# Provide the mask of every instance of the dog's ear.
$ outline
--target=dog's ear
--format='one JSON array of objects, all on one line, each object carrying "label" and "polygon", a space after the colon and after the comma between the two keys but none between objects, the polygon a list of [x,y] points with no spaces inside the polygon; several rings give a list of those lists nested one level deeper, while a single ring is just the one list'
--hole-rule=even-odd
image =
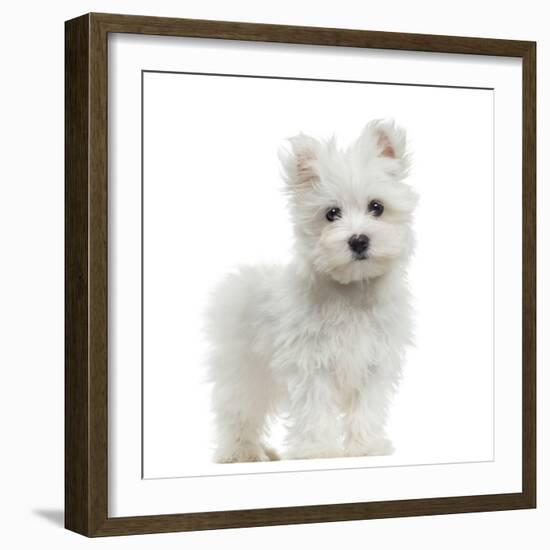
[{"label": "dog's ear", "polygon": [[400,169],[400,171],[404,173],[408,167],[407,146],[406,132],[392,121],[378,119],[370,122],[366,125],[359,139],[360,146],[368,155],[397,161],[397,165]]},{"label": "dog's ear", "polygon": [[406,150],[406,134],[405,130],[395,125],[393,121],[379,120],[370,121],[365,127],[360,140],[366,140],[370,146],[374,146],[377,156],[396,159],[400,159],[404,157]]},{"label": "dog's ear", "polygon": [[290,150],[280,150],[280,159],[286,176],[287,182],[290,188],[301,188],[313,184],[319,180],[319,175],[316,165],[319,155],[321,144],[315,139],[302,133],[288,139],[290,146]]}]

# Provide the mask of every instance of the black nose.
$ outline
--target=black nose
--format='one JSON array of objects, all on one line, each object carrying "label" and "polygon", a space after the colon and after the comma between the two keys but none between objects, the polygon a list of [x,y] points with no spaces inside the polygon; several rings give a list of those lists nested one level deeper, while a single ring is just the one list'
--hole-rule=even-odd
[{"label": "black nose", "polygon": [[369,243],[369,238],[363,234],[358,235],[353,235],[348,241],[349,246],[353,252],[359,255],[364,253],[368,249]]}]

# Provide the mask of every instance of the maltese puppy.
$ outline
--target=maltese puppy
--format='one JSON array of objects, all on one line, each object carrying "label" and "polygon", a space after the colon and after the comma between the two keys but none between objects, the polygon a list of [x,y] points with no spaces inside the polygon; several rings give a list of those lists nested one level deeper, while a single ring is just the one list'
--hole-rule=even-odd
[{"label": "maltese puppy", "polygon": [[270,419],[277,415],[284,417],[287,429],[284,458],[299,459],[392,454],[393,448],[385,430],[388,407],[399,380],[404,354],[411,338],[411,315],[405,268],[413,250],[412,217],[418,196],[404,180],[408,169],[405,132],[392,122],[377,120],[368,123],[356,141],[343,151],[333,139],[324,142],[302,134],[290,139],[290,148],[280,153],[295,236],[294,259],[290,265],[245,267],[229,275],[213,293],[207,317],[207,333],[211,346],[209,369],[216,429],[216,462],[270,461],[279,458],[268,442]]}]

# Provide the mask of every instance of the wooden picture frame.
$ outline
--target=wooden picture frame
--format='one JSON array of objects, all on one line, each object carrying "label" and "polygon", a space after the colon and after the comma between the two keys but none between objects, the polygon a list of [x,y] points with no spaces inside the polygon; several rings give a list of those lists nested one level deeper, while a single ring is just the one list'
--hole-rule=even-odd
[{"label": "wooden picture frame", "polygon": [[[536,104],[536,47],[535,42],[322,28],[134,16],[92,13],[67,21],[65,27],[65,237],[65,302],[66,306],[65,391],[65,528],[88,536],[102,536],[383,518],[530,508],[536,505]],[[108,321],[107,210],[107,37],[109,33],[123,33],[249,41],[513,57],[521,59],[523,75],[522,171],[523,217],[522,406],[522,491],[516,493],[341,504],[128,517],[108,517],[108,486],[107,325]]]}]

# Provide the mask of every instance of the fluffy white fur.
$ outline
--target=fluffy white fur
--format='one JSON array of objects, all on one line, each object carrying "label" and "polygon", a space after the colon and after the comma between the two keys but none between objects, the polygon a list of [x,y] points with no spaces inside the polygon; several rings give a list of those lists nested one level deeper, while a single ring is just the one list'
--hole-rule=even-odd
[{"label": "fluffy white fur", "polygon": [[[227,277],[213,294],[208,314],[207,333],[212,345],[209,368],[217,433],[215,460],[219,462],[265,461],[278,458],[268,443],[267,425],[271,415],[282,415],[288,427],[284,457],[297,459],[388,454],[394,450],[384,430],[389,404],[397,385],[411,329],[409,295],[406,280],[406,265],[413,249],[411,222],[417,196],[404,180],[408,169],[405,132],[391,122],[371,121],[352,145],[342,151],[333,139],[323,142],[302,134],[290,139],[291,148],[281,153],[295,235],[294,261],[290,265],[245,267]],[[352,235],[368,235],[367,258],[358,260],[347,243]],[[377,217],[368,207],[373,199],[384,205],[383,213]],[[331,208],[340,208],[341,216],[331,222],[325,216]]]}]

